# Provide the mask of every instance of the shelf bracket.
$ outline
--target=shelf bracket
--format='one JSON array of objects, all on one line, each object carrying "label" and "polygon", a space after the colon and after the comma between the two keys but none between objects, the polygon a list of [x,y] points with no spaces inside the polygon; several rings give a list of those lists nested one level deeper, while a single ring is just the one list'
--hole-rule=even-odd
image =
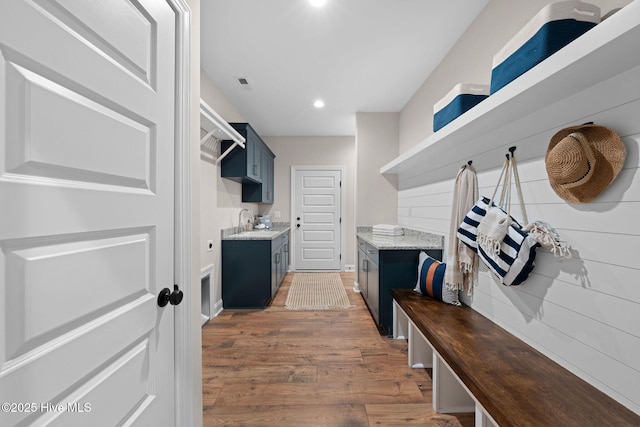
[{"label": "shelf bracket", "polygon": [[201,145],[205,144],[210,138],[214,138],[217,142],[224,139],[232,140],[233,144],[223,153],[217,158],[216,163],[220,163],[224,157],[225,157],[237,146],[238,146],[245,150],[245,138],[243,137],[208,105],[201,98],[200,103],[200,126],[206,133],[200,140]]},{"label": "shelf bracket", "polygon": [[236,146],[239,146],[243,148],[241,149],[245,149],[245,145],[239,142],[235,141],[234,140],[234,144],[233,144],[223,153],[218,157],[216,163],[220,163],[224,157],[225,158]]},{"label": "shelf bracket", "polygon": [[214,129],[210,131],[205,135],[205,136],[201,138],[200,143],[202,146],[217,130],[218,129]]}]

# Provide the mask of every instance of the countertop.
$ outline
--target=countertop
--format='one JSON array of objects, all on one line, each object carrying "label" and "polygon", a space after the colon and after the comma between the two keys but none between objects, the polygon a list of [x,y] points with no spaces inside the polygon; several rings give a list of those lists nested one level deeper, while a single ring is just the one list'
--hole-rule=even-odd
[{"label": "countertop", "polygon": [[412,229],[408,228],[403,228],[404,236],[381,236],[372,234],[372,227],[360,226],[357,229],[357,237],[363,240],[374,247],[379,250],[392,250],[435,249],[444,249],[444,236]]},{"label": "countertop", "polygon": [[281,236],[284,233],[290,230],[290,226],[289,223],[274,223],[272,228],[266,230],[256,229],[249,232],[244,232],[238,233],[238,227],[232,227],[221,231],[221,240],[274,240]]}]

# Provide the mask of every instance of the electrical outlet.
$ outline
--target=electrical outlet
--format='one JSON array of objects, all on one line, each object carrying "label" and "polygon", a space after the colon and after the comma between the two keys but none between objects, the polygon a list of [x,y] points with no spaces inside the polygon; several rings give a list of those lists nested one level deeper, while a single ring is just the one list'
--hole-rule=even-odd
[{"label": "electrical outlet", "polygon": [[207,251],[209,252],[213,251],[213,240],[208,240],[207,245]]}]

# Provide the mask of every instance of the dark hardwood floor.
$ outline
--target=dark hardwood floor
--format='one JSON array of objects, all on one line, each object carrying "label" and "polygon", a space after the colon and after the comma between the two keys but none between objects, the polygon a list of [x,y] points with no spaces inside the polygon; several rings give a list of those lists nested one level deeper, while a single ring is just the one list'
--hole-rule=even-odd
[{"label": "dark hardwood floor", "polygon": [[410,425],[433,426],[474,426],[474,414],[447,415],[435,413],[432,407],[430,370],[408,368],[407,363],[407,342],[393,340],[379,334],[360,294],[353,292],[354,273],[342,273],[342,279],[352,304],[351,309],[326,311],[293,311],[285,309],[284,305],[293,274],[288,273],[270,307],[264,310],[225,310],[203,328],[203,414],[205,426],[304,426],[403,426]]}]

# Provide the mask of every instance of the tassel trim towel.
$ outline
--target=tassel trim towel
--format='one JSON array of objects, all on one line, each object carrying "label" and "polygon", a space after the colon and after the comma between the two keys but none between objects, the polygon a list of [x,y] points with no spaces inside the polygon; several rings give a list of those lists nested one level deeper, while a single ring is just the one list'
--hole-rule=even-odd
[{"label": "tassel trim towel", "polygon": [[447,266],[445,274],[445,287],[450,290],[466,290],[470,295],[478,277],[478,255],[470,248],[461,242],[457,236],[457,230],[466,215],[478,199],[478,189],[476,171],[471,165],[463,165],[456,176],[454,190],[452,211],[446,262]]}]

